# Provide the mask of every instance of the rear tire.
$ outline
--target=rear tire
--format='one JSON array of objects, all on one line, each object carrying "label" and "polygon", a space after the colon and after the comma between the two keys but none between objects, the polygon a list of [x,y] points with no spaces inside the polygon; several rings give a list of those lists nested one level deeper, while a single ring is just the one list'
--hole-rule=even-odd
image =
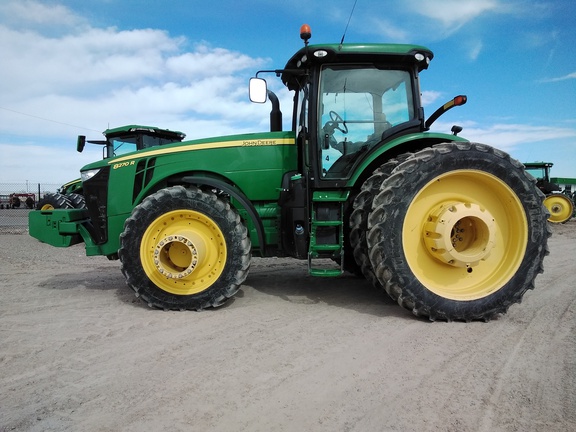
[{"label": "rear tire", "polygon": [[547,222],[547,212],[542,204],[542,194],[520,164],[505,153],[484,145],[469,143],[445,143],[420,151],[397,167],[391,176],[383,182],[380,192],[374,199],[368,222],[369,233],[367,237],[371,263],[378,280],[393,299],[418,316],[427,316],[431,320],[486,320],[508,310],[509,306],[520,301],[526,290],[534,287],[535,276],[543,271],[543,258],[548,254],[547,241],[550,234]]},{"label": "rear tire", "polygon": [[376,277],[369,258],[369,250],[366,238],[367,233],[368,219],[372,206],[374,197],[379,193],[382,182],[389,177],[394,168],[413,154],[406,153],[388,161],[377,169],[362,185],[361,190],[354,200],[353,205],[353,211],[350,218],[350,243],[353,250],[354,259],[365,278],[371,282],[374,287],[380,289],[382,286]]},{"label": "rear tire", "polygon": [[150,306],[170,310],[201,309],[220,306],[235,294],[247,276],[250,263],[250,242],[247,231],[238,214],[229,204],[212,193],[205,192],[195,187],[187,188],[176,186],[161,190],[145,199],[140,205],[136,206],[124,226],[119,253],[123,273],[129,286]]}]

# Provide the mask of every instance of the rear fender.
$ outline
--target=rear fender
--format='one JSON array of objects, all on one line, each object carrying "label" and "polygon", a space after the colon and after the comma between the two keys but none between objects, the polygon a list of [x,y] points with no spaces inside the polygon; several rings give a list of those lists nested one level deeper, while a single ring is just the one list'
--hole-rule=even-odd
[{"label": "rear fender", "polygon": [[414,133],[399,137],[388,142],[380,147],[375,148],[362,163],[358,165],[350,179],[350,185],[362,183],[377,168],[387,161],[398,155],[410,152],[415,152],[427,147],[430,147],[436,144],[447,142],[467,142],[468,140],[459,136],[440,133]]}]

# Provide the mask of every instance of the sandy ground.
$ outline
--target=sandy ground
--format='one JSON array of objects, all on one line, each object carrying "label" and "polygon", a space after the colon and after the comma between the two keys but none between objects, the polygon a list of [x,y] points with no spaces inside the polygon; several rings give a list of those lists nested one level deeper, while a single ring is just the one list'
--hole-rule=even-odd
[{"label": "sandy ground", "polygon": [[85,257],[82,245],[58,250],[24,235],[0,235],[0,431],[11,431],[381,431],[576,431],[576,219],[564,225],[554,226],[545,273],[538,278],[536,289],[527,293],[522,304],[513,306],[508,314],[488,323],[433,323],[412,316],[363,281],[350,276],[335,279],[309,278],[304,262],[276,259],[254,260],[249,278],[234,301],[221,309],[201,312],[167,312],[148,309],[127,289],[117,263],[101,257]]}]

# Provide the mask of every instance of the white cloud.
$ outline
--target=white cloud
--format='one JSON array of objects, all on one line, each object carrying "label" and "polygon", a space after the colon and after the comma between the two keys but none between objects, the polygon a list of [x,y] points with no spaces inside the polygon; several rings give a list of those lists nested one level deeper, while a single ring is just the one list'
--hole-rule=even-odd
[{"label": "white cloud", "polygon": [[237,53],[221,48],[211,48],[208,44],[204,43],[196,46],[194,52],[188,52],[181,55],[168,58],[166,62],[166,67],[169,72],[175,76],[181,76],[187,79],[209,76],[213,76],[215,72],[222,74],[233,73],[238,70],[242,70],[247,69],[251,70],[262,64],[263,60],[259,59],[255,59],[243,54]]},{"label": "white cloud", "polygon": [[469,47],[468,54],[469,59],[473,61],[477,59],[483,47],[483,45],[482,41],[478,40],[477,41],[471,42]]},{"label": "white cloud", "polygon": [[18,183],[25,184],[25,182],[59,185],[79,177],[79,171],[81,167],[102,157],[101,146],[87,146],[83,153],[76,153],[75,148],[75,141],[70,143],[69,148],[61,147],[50,147],[27,143],[23,143],[19,145],[0,143],[0,154],[2,154],[2,169],[5,173],[1,173],[1,183]]},{"label": "white cloud", "polygon": [[573,72],[566,75],[558,77],[545,79],[540,80],[539,82],[543,83],[547,83],[564,81],[572,79],[576,79],[576,72]]},{"label": "white cloud", "polygon": [[[483,127],[479,126],[476,122],[466,121],[457,123],[465,129],[460,134],[471,141],[483,143],[496,147],[509,152],[517,148],[527,144],[553,141],[576,137],[576,129],[572,128],[549,126],[534,126],[523,124],[494,124]],[[432,125],[433,130],[445,132],[450,130],[453,123],[437,122]]]},{"label": "white cloud", "polygon": [[[202,43],[189,47],[189,41],[182,37],[173,37],[165,31],[153,29],[120,30],[113,28],[94,28],[66,7],[27,0],[2,2],[0,8],[0,49],[4,60],[0,72],[0,92],[2,96],[0,122],[1,145],[12,158],[2,156],[0,181],[8,181],[15,176],[21,178],[32,157],[41,161],[35,175],[50,176],[57,164],[60,169],[78,158],[73,149],[77,133],[100,136],[95,131],[126,124],[148,124],[183,131],[191,138],[253,131],[267,123],[270,107],[250,103],[247,96],[247,79],[254,71],[266,64],[266,60]],[[45,144],[59,142],[68,146],[66,150],[24,144],[12,145],[26,140]],[[45,165],[46,156],[53,160],[55,164]],[[52,26],[59,22],[59,32],[54,32]],[[287,94],[281,93],[282,101],[289,101]],[[75,164],[75,171],[84,163]]]},{"label": "white cloud", "polygon": [[500,6],[498,0],[409,0],[408,3],[411,7],[413,11],[425,16],[426,17],[440,22],[446,29],[457,29],[472,20],[485,13],[497,10]]},{"label": "white cloud", "polygon": [[435,104],[437,100],[438,100],[443,96],[443,92],[433,91],[422,91],[421,98],[423,108],[424,107]]},{"label": "white cloud", "polygon": [[371,16],[367,18],[368,21],[365,27],[370,33],[377,34],[385,39],[385,40],[397,42],[409,42],[413,36],[407,29],[394,23],[389,20],[384,19],[377,16]]},{"label": "white cloud", "polygon": [[8,23],[13,27],[27,28],[36,27],[59,29],[66,28],[71,28],[86,24],[86,20],[75,14],[64,6],[56,4],[47,5],[37,1],[29,0],[24,0],[12,1],[8,0],[0,3],[0,17],[0,22],[4,22]]}]

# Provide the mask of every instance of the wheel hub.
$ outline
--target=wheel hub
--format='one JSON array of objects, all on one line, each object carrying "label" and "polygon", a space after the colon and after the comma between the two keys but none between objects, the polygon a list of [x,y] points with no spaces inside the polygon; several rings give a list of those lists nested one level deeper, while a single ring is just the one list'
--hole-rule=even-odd
[{"label": "wheel hub", "polygon": [[191,236],[179,235],[173,235],[164,238],[157,243],[154,250],[154,266],[160,274],[169,279],[181,279],[188,276],[194,271],[198,264],[203,251],[202,242],[192,241]]},{"label": "wheel hub", "polygon": [[493,217],[487,210],[474,203],[453,202],[444,204],[431,213],[430,213],[424,226],[423,237],[428,251],[433,257],[442,262],[455,267],[466,267],[472,273],[472,267],[478,265],[481,260],[485,260],[490,254],[495,242],[496,225]]},{"label": "wheel hub", "polygon": [[551,208],[551,212],[555,214],[561,213],[563,211],[563,207],[561,204],[557,203],[554,203]]}]

